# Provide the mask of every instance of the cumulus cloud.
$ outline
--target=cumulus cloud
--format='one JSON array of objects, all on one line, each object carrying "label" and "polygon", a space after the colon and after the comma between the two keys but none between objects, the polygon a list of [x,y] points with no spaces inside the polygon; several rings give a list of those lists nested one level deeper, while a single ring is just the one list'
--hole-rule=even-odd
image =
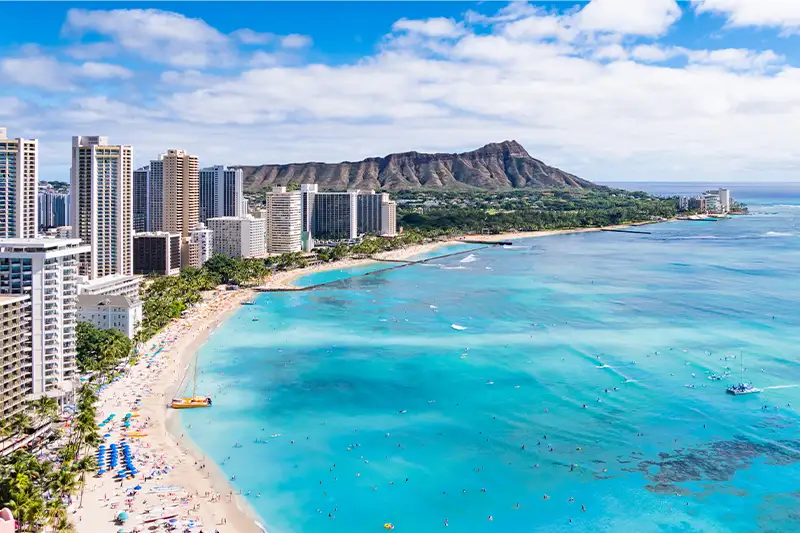
[{"label": "cumulus cloud", "polygon": [[311,45],[311,38],[296,34],[281,36],[266,32],[258,32],[248,28],[237,29],[229,34],[223,33],[201,19],[187,17],[182,14],[154,9],[120,9],[104,11],[100,10],[70,9],[62,33],[66,36],[80,36],[94,34],[107,38],[108,42],[79,44],[70,47],[72,56],[90,58],[92,53],[118,49],[134,54],[147,61],[166,64],[174,67],[191,69],[215,67],[233,67],[247,62],[238,46],[242,45],[251,46],[274,45],[294,49],[303,48]]},{"label": "cumulus cloud", "polygon": [[[92,91],[94,86],[73,72],[66,80],[82,88],[81,96],[46,114],[28,113],[25,120],[48,133],[41,141],[54,144],[42,164],[68,168],[69,138],[77,129],[110,135],[115,142],[132,143],[141,162],[172,146],[198,153],[204,163],[238,164],[314,160],[337,161],[407,150],[458,151],[509,138],[520,140],[533,155],[591,180],[750,177],[754,167],[761,176],[781,179],[792,164],[800,164],[794,141],[800,134],[800,71],[772,51],[729,48],[698,50],[664,45],[653,38],[664,33],[677,18],[670,2],[657,1],[623,21],[603,18],[620,4],[603,0],[594,0],[583,9],[559,13],[546,12],[526,4],[515,4],[488,16],[467,15],[464,19],[399,20],[374,54],[343,65],[288,63],[275,57],[284,47],[248,56],[253,62],[222,73],[201,68],[170,68],[158,80],[115,99]],[[206,53],[221,34],[228,43],[234,38],[211,29],[197,30],[202,46],[187,47],[186,53]],[[44,86],[55,82],[26,73],[18,63],[14,72]],[[241,32],[235,39],[255,41],[262,38]],[[31,70],[47,75],[45,63]]]},{"label": "cumulus cloud", "polygon": [[631,35],[658,36],[664,34],[669,27],[680,18],[682,13],[681,9],[675,0],[593,0],[574,16],[577,25],[584,31],[601,31]]},{"label": "cumulus cloud", "polygon": [[457,23],[451,19],[440,17],[421,20],[417,20],[401,19],[393,24],[393,30],[399,32],[403,31],[436,38],[453,38],[464,34],[466,31],[462,25]]},{"label": "cumulus cloud", "polygon": [[7,84],[25,86],[53,92],[74,90],[80,78],[101,79],[129,78],[134,74],[129,70],[120,66],[106,63],[88,62],[81,64],[76,64],[60,61],[54,57],[42,55],[38,52],[0,59],[0,72]]},{"label": "cumulus cloud", "polygon": [[792,32],[800,30],[800,2],[793,0],[692,0],[696,10],[701,13],[713,13],[727,17],[729,25],[736,27],[776,27]]}]

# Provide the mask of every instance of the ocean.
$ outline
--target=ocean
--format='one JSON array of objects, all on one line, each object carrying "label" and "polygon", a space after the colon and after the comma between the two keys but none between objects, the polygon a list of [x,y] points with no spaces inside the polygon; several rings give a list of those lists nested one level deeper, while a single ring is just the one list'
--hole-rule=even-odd
[{"label": "ocean", "polygon": [[[424,533],[455,530],[460,533],[573,532],[800,532],[800,432],[800,366],[797,354],[800,246],[800,188],[731,188],[734,198],[748,203],[752,214],[715,222],[672,222],[642,228],[652,234],[597,232],[520,240],[507,247],[448,246],[436,253],[465,252],[432,263],[354,277],[375,267],[318,274],[299,284],[332,283],[311,292],[263,294],[221,326],[201,350],[198,392],[214,394],[214,408],[180,413],[188,434],[245,494],[270,533],[354,533],[386,531]],[[727,385],[739,381],[742,373],[764,392],[739,398],[724,393]],[[687,185],[637,184],[652,192],[675,194]],[[707,377],[727,371],[732,374],[720,382]]]}]

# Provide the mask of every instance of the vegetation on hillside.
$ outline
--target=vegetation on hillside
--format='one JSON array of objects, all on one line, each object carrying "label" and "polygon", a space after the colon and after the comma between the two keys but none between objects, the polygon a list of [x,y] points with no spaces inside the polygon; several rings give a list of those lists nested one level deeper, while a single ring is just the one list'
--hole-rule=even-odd
[{"label": "vegetation on hillside", "polygon": [[600,188],[591,190],[519,191],[492,193],[477,191],[458,194],[442,192],[438,193],[399,193],[398,198],[402,213],[401,224],[405,227],[431,233],[499,233],[509,231],[532,231],[569,228],[606,226],[675,216],[677,209],[675,199],[654,197],[642,192],[631,192],[614,189]]}]

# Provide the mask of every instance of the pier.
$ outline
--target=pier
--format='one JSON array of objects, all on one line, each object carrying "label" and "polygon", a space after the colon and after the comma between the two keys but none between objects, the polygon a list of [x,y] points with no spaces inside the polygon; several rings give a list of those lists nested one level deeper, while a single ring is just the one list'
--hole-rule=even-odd
[{"label": "pier", "polygon": [[632,234],[647,234],[648,236],[652,232],[635,230],[623,229],[611,229],[601,228],[600,231],[609,232],[629,233]]}]

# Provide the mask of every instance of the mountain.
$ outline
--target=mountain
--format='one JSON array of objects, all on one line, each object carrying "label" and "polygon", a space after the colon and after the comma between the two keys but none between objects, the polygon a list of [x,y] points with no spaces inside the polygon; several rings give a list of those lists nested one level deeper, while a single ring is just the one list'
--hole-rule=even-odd
[{"label": "mountain", "polygon": [[490,144],[473,151],[457,154],[408,152],[366,159],[358,162],[344,162],[336,164],[314,162],[279,165],[239,166],[244,170],[245,191],[255,192],[277,185],[316,183],[324,190],[375,189],[398,191],[421,188],[441,189],[478,188],[492,190],[519,188],[594,188],[598,186],[531,157],[520,144],[513,140]]}]

